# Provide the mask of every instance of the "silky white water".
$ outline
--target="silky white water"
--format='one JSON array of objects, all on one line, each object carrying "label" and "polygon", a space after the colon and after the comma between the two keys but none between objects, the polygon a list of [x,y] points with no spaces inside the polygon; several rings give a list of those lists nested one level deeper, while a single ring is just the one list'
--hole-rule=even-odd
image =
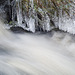
[{"label": "silky white water", "polygon": [[32,34],[28,33],[27,35],[27,33],[23,34],[15,34],[9,31],[5,30],[2,23],[0,21],[0,75],[75,75],[75,42],[74,38],[75,36],[73,35],[67,34],[69,33],[59,32],[61,31],[57,32],[54,32],[46,34],[36,33],[38,34]]}]

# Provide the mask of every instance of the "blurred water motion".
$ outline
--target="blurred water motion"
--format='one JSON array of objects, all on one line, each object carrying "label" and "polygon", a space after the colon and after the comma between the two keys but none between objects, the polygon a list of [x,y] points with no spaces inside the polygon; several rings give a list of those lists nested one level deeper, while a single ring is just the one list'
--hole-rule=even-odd
[{"label": "blurred water motion", "polygon": [[74,40],[75,42],[74,36],[67,33],[61,32],[53,32],[51,36],[50,32],[49,34],[26,34],[28,33],[22,34],[15,34],[9,31],[5,30],[2,23],[0,23],[0,75],[75,75],[75,44]]}]

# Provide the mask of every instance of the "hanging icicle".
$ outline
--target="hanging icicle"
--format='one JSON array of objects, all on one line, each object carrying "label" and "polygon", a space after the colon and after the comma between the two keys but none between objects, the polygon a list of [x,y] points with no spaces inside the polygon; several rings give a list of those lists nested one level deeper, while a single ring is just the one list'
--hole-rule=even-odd
[{"label": "hanging icicle", "polygon": [[16,2],[17,6],[16,4],[17,11],[16,9],[17,13],[17,17],[18,25],[21,26],[22,26],[23,17],[22,16],[22,5],[21,0],[16,0]]}]

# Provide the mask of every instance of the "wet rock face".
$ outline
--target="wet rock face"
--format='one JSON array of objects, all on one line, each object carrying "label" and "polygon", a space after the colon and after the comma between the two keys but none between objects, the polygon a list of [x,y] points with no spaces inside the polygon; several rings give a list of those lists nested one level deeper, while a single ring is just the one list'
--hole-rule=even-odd
[{"label": "wet rock face", "polygon": [[11,12],[12,9],[11,6],[7,5],[5,5],[4,9],[6,13],[7,17],[7,21],[10,22],[12,19],[12,15],[11,14],[12,10]]},{"label": "wet rock face", "polygon": [[2,5],[8,0],[0,0],[0,5]]},{"label": "wet rock face", "polygon": [[[9,22],[11,21],[12,16],[11,16],[11,10],[12,10],[11,4],[9,5],[9,3],[8,2],[9,0],[0,0],[0,9],[3,10],[4,15],[6,15],[6,19]],[[2,11],[0,11],[1,13]],[[10,0],[11,1],[11,0]],[[4,12],[5,12],[5,13]],[[2,17],[2,16],[1,17]]]},{"label": "wet rock face", "polygon": [[6,14],[4,9],[5,5],[5,4],[7,0],[0,0],[0,19],[4,21],[5,18],[6,20]]}]

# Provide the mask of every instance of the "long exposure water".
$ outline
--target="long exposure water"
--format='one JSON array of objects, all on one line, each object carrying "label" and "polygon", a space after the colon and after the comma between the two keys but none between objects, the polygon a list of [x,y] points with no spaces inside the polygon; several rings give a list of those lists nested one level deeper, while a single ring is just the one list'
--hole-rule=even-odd
[{"label": "long exposure water", "polygon": [[44,34],[38,33],[34,34],[30,33],[19,34],[15,34],[9,31],[5,30],[5,28],[4,28],[2,23],[0,21],[0,75],[75,75],[75,36],[68,33],[65,33],[60,31],[54,32],[54,31],[50,33]]}]

